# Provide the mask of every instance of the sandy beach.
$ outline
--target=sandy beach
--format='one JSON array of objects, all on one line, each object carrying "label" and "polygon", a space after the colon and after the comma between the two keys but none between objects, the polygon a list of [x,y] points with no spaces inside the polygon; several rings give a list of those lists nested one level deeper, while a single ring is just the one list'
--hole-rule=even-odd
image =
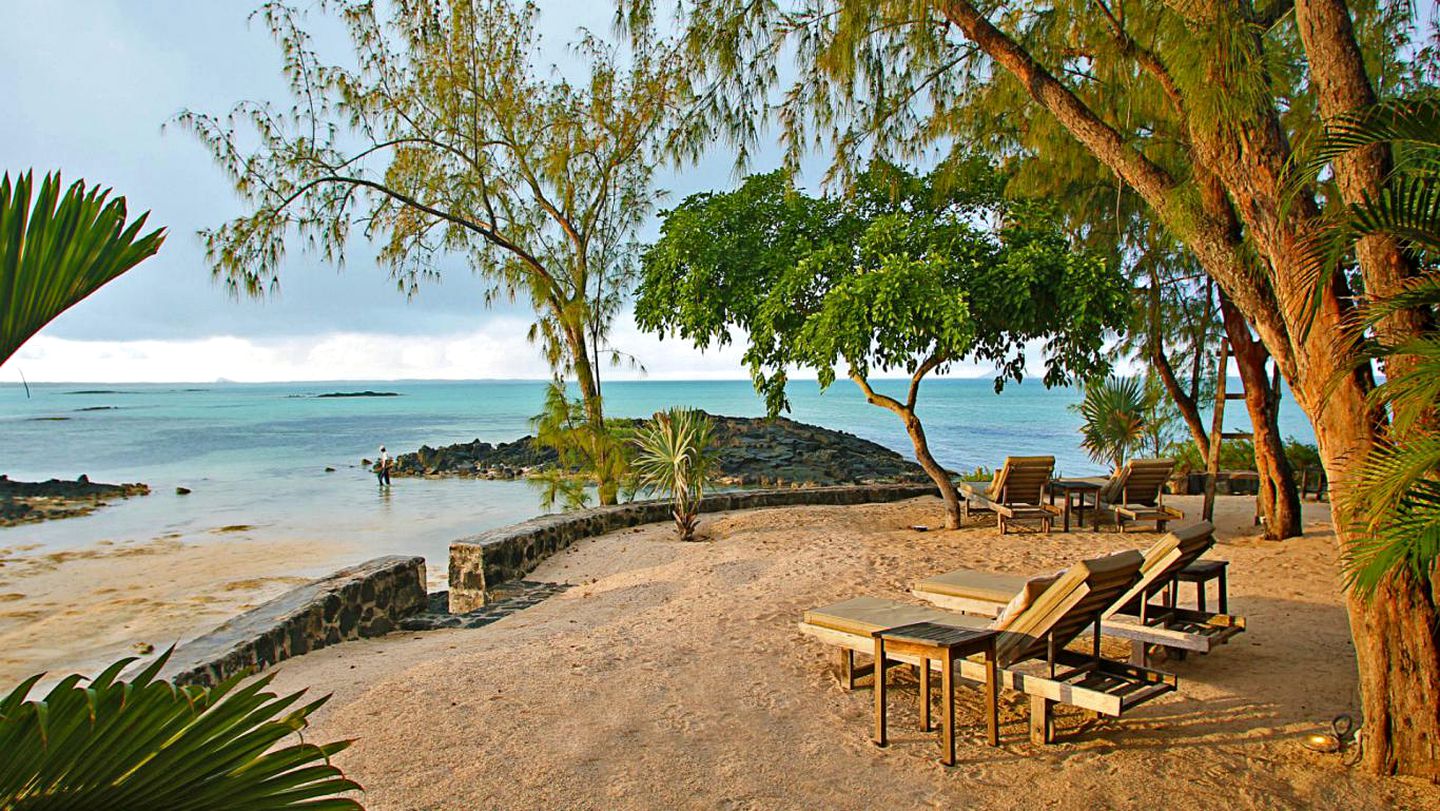
[{"label": "sandy beach", "polygon": [[[1060,743],[1042,749],[1028,743],[1025,700],[1002,693],[1002,748],[984,746],[978,689],[959,690],[959,766],[938,766],[936,738],[916,731],[915,682],[901,679],[892,703],[892,746],[882,751],[868,742],[872,694],[842,691],[834,676],[835,653],[796,630],[803,609],[861,593],[905,599],[914,578],[961,565],[1013,572],[1053,571],[1076,558],[1153,543],[1152,532],[998,535],[990,523],[977,521],[956,532],[914,532],[905,526],[941,522],[936,499],[852,508],[812,507],[724,514],[705,521],[709,543],[680,544],[668,526],[651,525],[591,539],[542,564],[534,578],[575,584],[568,591],[483,629],[401,634],[329,648],[280,665],[276,687],[334,693],[307,737],[357,739],[337,762],[367,789],[363,802],[372,809],[679,808],[771,809],[888,807],[1057,808],[1433,808],[1440,804],[1440,788],[1401,779],[1375,779],[1299,746],[1296,736],[1320,727],[1337,713],[1358,714],[1356,675],[1325,505],[1306,504],[1307,537],[1269,543],[1252,537],[1249,498],[1221,499],[1219,545],[1210,555],[1231,560],[1231,609],[1248,617],[1250,630],[1210,656],[1160,664],[1179,674],[1181,688],[1117,720],[1091,721],[1072,708],[1059,711]],[[1195,515],[1198,499],[1176,498],[1173,502]]]},{"label": "sandy beach", "polygon": [[342,543],[250,538],[247,526],[225,526],[210,530],[211,538],[200,539],[177,534],[141,541],[99,543],[75,549],[54,551],[39,547],[0,547],[0,684],[10,685],[42,670],[56,676],[71,672],[92,673],[121,657],[161,649],[209,630],[223,621],[320,574],[351,549]]}]

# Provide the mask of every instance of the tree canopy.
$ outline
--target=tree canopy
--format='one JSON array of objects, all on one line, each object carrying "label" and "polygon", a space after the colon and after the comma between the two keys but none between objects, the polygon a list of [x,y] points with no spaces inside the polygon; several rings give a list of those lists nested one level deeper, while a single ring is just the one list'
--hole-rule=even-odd
[{"label": "tree canopy", "polygon": [[[952,497],[948,474],[930,456],[914,411],[922,378],[970,358],[996,366],[996,388],[1025,376],[1027,347],[1040,344],[1047,386],[1108,370],[1104,349],[1107,333],[1123,323],[1128,309],[1128,284],[1112,262],[1074,247],[1058,229],[1047,206],[1031,201],[1005,201],[998,193],[1000,178],[985,161],[960,159],[926,176],[879,160],[858,175],[849,195],[815,198],[798,189],[783,171],[749,177],[735,192],[695,194],[664,215],[660,239],[644,252],[635,315],[641,328],[677,334],[703,348],[732,341],[736,327],[746,334],[745,362],[772,415],[786,408],[788,369],[814,368],[824,388],[840,376],[852,378],[871,402],[897,412],[906,423],[921,464]],[[909,392],[902,401],[875,392],[871,376],[902,370],[910,377]]]}]

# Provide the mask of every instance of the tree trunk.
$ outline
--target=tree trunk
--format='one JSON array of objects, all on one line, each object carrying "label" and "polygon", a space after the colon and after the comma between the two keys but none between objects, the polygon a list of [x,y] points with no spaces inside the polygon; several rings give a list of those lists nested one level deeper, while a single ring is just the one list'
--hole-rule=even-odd
[{"label": "tree trunk", "polygon": [[[1341,116],[1361,111],[1378,102],[1354,35],[1352,20],[1344,0],[1295,0],[1296,24],[1309,60],[1310,75],[1322,116],[1328,123]],[[1369,295],[1388,296],[1400,291],[1416,270],[1413,263],[1393,236],[1375,233],[1358,241],[1355,252]],[[1354,204],[1379,193],[1394,165],[1389,145],[1376,143],[1338,158],[1334,162],[1335,178],[1346,203]],[[1428,323],[1423,311],[1411,308],[1387,316],[1376,328],[1384,344],[1395,345],[1419,334]],[[1402,355],[1391,359],[1392,374],[1414,361]]]},{"label": "tree trunk", "polygon": [[[1202,459],[1209,458],[1209,439],[1202,421],[1196,397],[1186,391],[1178,379],[1165,352],[1161,322],[1160,293],[1158,272],[1152,268],[1148,319],[1151,368],[1155,371],[1190,432]],[[1203,357],[1203,348],[1197,345],[1196,350]]]},{"label": "tree trunk", "polygon": [[[1188,122],[1193,161],[1219,178],[1245,225],[1248,240],[1269,266],[1269,273],[1258,273],[1243,249],[1216,219],[1189,203],[1176,180],[1129,143],[966,0],[948,0],[940,5],[943,15],[1002,68],[1010,72],[1088,151],[1128,183],[1197,257],[1256,331],[1313,424],[1332,490],[1336,534],[1343,550],[1356,541],[1343,501],[1348,471],[1367,455],[1379,434],[1380,419],[1365,398],[1373,383],[1368,366],[1354,367],[1354,358],[1341,351],[1350,309],[1341,298],[1347,287],[1337,272],[1319,300],[1308,332],[1302,327],[1314,281],[1301,259],[1303,241],[1321,225],[1317,203],[1303,194],[1291,199],[1284,186],[1291,151],[1273,103],[1235,110],[1226,127],[1211,127],[1212,121]],[[1370,601],[1349,596],[1364,711],[1366,763],[1376,772],[1409,774],[1440,782],[1440,696],[1440,623],[1434,579],[1429,587],[1410,576],[1390,580]],[[1225,71],[1238,62],[1235,54],[1217,53],[1205,92],[1226,93],[1232,84]],[[1236,36],[1226,41],[1226,48],[1260,50],[1259,33],[1250,31],[1251,44]],[[1353,31],[1334,34],[1353,42]],[[1246,98],[1243,88],[1235,90],[1234,99]],[[1336,0],[1325,0],[1327,9],[1337,9]]]},{"label": "tree trunk", "polygon": [[911,409],[903,409],[900,414],[913,445],[918,462],[935,484],[945,502],[945,529],[960,529],[962,512],[958,491],[949,474],[934,458],[928,448],[928,442],[921,422]]},{"label": "tree trunk", "polygon": [[1221,299],[1221,312],[1245,391],[1245,402],[1251,422],[1256,466],[1261,478],[1259,495],[1260,513],[1265,519],[1264,537],[1274,541],[1302,535],[1301,505],[1293,470],[1284,452],[1284,445],[1278,424],[1278,399],[1266,370],[1268,351],[1252,337],[1244,318],[1222,294]]},{"label": "tree trunk", "polygon": [[591,361],[582,327],[566,331],[574,359],[574,367],[586,416],[586,422],[590,432],[591,451],[590,455],[594,465],[600,505],[612,505],[618,503],[619,483],[610,468],[608,433],[604,420],[603,407],[596,371]]},{"label": "tree trunk", "polygon": [[929,450],[928,443],[922,424],[914,410],[914,402],[920,379],[937,364],[933,359],[922,364],[912,380],[909,397],[905,403],[874,391],[865,378],[852,372],[851,378],[861,389],[869,403],[891,410],[900,417],[912,442],[917,461],[937,487],[945,504],[945,529],[960,529],[962,513],[959,493],[948,472],[935,459]]}]

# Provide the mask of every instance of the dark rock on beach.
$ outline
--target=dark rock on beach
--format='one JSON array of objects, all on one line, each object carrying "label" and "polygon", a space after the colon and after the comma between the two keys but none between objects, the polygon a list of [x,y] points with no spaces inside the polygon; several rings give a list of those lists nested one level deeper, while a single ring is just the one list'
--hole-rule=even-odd
[{"label": "dark rock on beach", "polygon": [[[714,416],[714,449],[720,483],[736,485],[826,485],[922,481],[927,478],[918,465],[887,448],[851,434],[779,418],[773,419]],[[480,440],[437,448],[423,446],[416,452],[397,456],[393,476],[455,476],[492,479],[510,479],[550,469],[558,461],[553,449],[537,446],[529,436],[496,446]]]},{"label": "dark rock on beach", "polygon": [[151,488],[142,483],[116,484],[93,483],[83,474],[74,481],[53,479],[45,482],[26,482],[9,480],[8,476],[0,475],[0,527],[87,514],[104,505],[106,498],[122,498],[149,494]]}]

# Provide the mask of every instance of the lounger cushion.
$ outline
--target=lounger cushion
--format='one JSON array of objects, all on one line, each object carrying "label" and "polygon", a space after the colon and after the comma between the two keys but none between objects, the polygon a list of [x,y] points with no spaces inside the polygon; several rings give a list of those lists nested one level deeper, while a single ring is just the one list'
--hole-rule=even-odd
[{"label": "lounger cushion", "polygon": [[1003,604],[1013,599],[1023,588],[1027,580],[1026,576],[965,569],[959,569],[920,581],[914,586],[917,591]]},{"label": "lounger cushion", "polygon": [[918,622],[933,622],[946,625],[983,630],[989,627],[989,621],[962,615],[932,607],[915,605],[876,597],[860,597],[806,611],[804,617],[805,623],[842,632],[868,637],[875,631]]},{"label": "lounger cushion", "polygon": [[995,627],[1000,630],[1004,630],[1031,606],[1035,600],[1060,578],[1065,573],[1063,570],[1054,574],[1034,576],[1025,581],[1012,599],[1008,602],[995,621]]}]

